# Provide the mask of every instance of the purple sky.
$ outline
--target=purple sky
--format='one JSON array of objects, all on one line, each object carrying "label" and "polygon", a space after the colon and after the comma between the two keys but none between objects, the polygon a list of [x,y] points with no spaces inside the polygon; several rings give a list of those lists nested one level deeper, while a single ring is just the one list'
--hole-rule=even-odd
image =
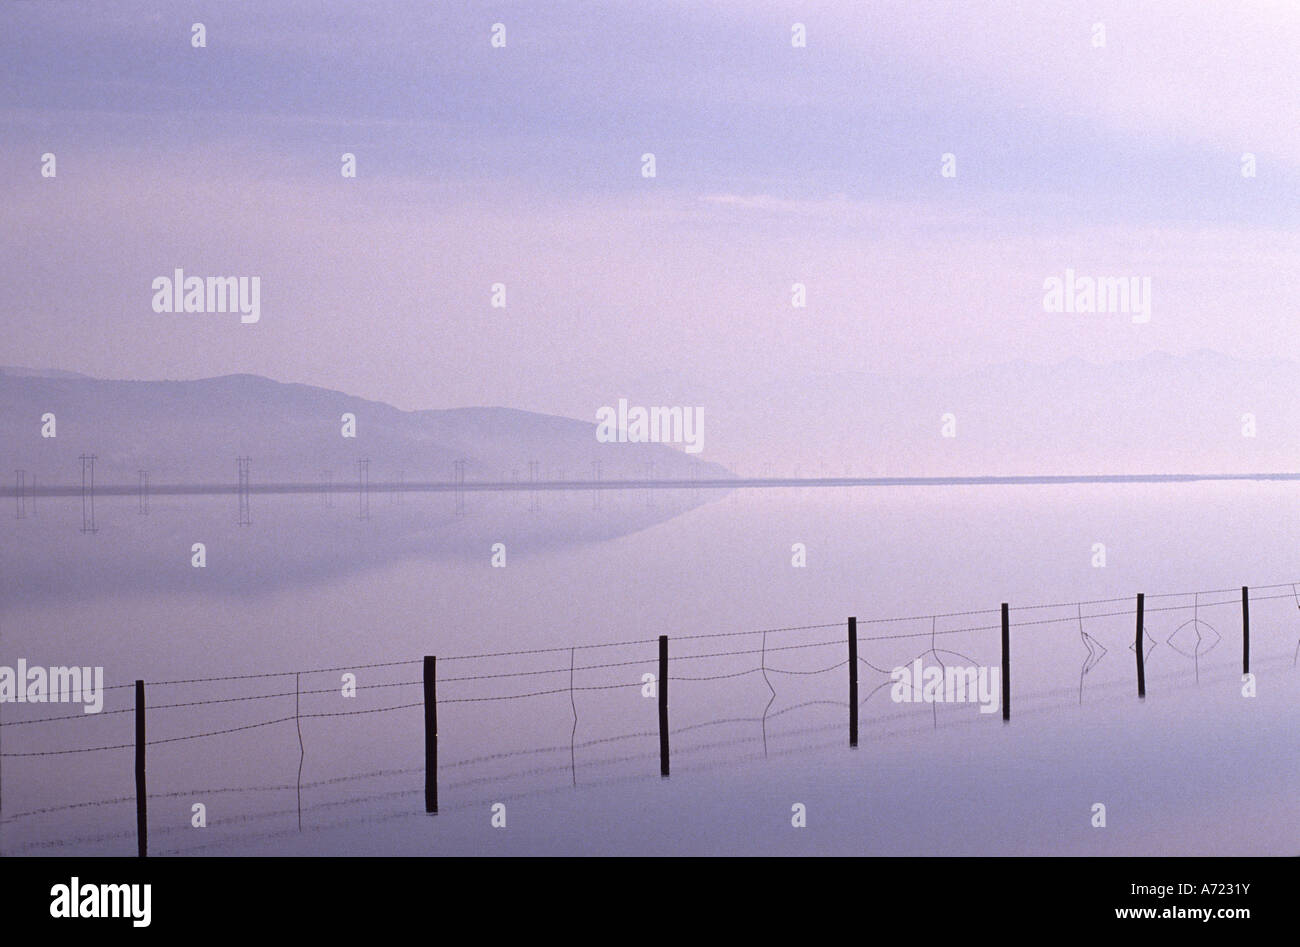
[{"label": "purple sky", "polygon": [[[497,404],[588,419],[620,397],[746,411],[748,391],[797,393],[810,373],[861,371],[929,377],[1012,359],[1109,361],[1205,348],[1244,358],[1296,357],[1294,315],[1300,302],[1296,196],[1300,191],[1300,11],[1288,3],[1253,3],[1231,10],[1179,3],[691,2],[636,7],[598,3],[367,4],[365,10],[303,2],[170,8],[144,3],[5,5],[0,14],[1,289],[8,311],[2,363],[69,369],[112,378],[192,378],[240,371],[332,387],[410,408]],[[150,281],[180,265],[191,274],[261,276],[262,319],[152,313]],[[1077,272],[1152,278],[1152,319],[1043,312],[1043,279]],[[490,286],[506,283],[508,308],[490,308]],[[58,178],[40,177],[42,153],[57,154]],[[190,24],[206,25],[207,49],[190,48]],[[358,178],[340,176],[341,153],[357,155]],[[794,22],[807,24],[808,48],[790,47]],[[807,284],[808,308],[791,307],[793,282]],[[642,153],[656,154],[657,178],[640,176]],[[940,177],[943,153],[956,154],[957,178]],[[506,24],[507,48],[490,47],[494,22]],[[1241,176],[1242,153],[1256,155],[1257,177]],[[1095,22],[1105,23],[1105,47],[1093,47]]]}]

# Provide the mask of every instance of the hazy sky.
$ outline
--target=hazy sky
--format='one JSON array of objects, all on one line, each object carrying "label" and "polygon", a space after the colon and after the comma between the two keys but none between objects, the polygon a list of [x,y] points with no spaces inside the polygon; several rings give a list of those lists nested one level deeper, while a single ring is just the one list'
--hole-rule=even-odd
[{"label": "hazy sky", "polygon": [[[1298,356],[1300,140],[1300,8],[1293,4],[864,2],[689,1],[648,4],[600,3],[9,3],[0,8],[0,253],[6,329],[0,361],[124,378],[190,378],[241,371],[335,387],[409,408],[499,404],[586,418],[621,396],[688,404],[693,392],[796,386],[810,374],[848,369],[927,376],[1008,359],[1105,361],[1206,347],[1243,357]],[[237,316],[154,314],[150,282],[180,266],[190,275],[260,275],[262,321],[242,326]],[[1152,278],[1152,319],[1043,312],[1043,279],[1077,272]],[[489,306],[492,283],[507,284],[507,308]],[[807,284],[808,308],[791,307],[793,282]],[[191,48],[191,23],[205,23],[207,48]],[[43,153],[57,154],[57,178],[41,178]],[[357,179],[340,175],[342,153],[356,154]],[[791,47],[791,24],[806,24],[807,48]],[[956,178],[939,175],[944,152],[956,155]],[[655,153],[657,177],[641,176],[644,152]],[[1257,177],[1242,177],[1244,152],[1256,155]],[[506,25],[506,48],[490,45],[496,22]]]}]

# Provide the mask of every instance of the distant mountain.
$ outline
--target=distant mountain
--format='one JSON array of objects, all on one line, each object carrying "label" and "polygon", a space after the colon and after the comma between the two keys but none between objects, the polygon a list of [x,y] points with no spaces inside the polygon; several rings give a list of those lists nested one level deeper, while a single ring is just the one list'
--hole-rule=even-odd
[{"label": "distant mountain", "polygon": [[[214,558],[200,587],[207,593],[245,595],[325,581],[403,560],[487,562],[496,542],[508,547],[512,561],[568,546],[607,541],[663,523],[724,495],[718,490],[611,491],[599,495],[581,488],[552,493],[376,494],[362,505],[356,460],[369,458],[369,481],[451,481],[455,460],[464,459],[466,481],[529,481],[529,461],[537,461],[540,479],[590,480],[599,460],[602,480],[643,479],[651,461],[656,479],[727,478],[728,472],[663,444],[600,444],[590,422],[502,408],[407,411],[322,388],[240,374],[192,381],[105,381],[58,372],[0,373],[0,471],[6,471],[5,494],[14,497],[17,469],[41,488],[80,485],[82,453],[94,453],[96,485],[134,486],[145,468],[152,488],[173,484],[235,486],[237,456],[251,456],[251,483],[319,483],[327,477],[341,492],[326,496],[251,496],[251,528],[240,528],[235,496],[187,497],[151,495],[148,517],[134,495],[99,497],[92,540],[82,533],[86,509],[79,495],[10,499],[15,514],[0,518],[0,604],[127,592],[165,592],[196,586],[190,544],[202,540]],[[341,437],[343,414],[356,415],[356,438]],[[55,415],[56,437],[41,437],[42,415]]]},{"label": "distant mountain", "polygon": [[[101,483],[134,483],[139,469],[148,469],[152,483],[234,483],[237,456],[250,456],[254,482],[319,482],[328,472],[335,483],[356,479],[358,459],[370,459],[370,481],[451,481],[455,460],[464,459],[466,481],[529,480],[529,463],[536,460],[540,479],[591,480],[594,460],[600,462],[602,479],[644,479],[651,463],[656,478],[730,477],[726,470],[663,444],[598,443],[594,423],[506,408],[471,408],[407,411],[326,388],[277,382],[247,373],[190,381],[105,381],[65,372],[4,368],[0,373],[0,463],[9,468],[24,468],[44,485],[79,481],[79,454],[96,453],[96,480]],[[56,417],[56,438],[41,437],[41,417],[50,412]],[[342,437],[344,414],[355,415],[356,438]]]},{"label": "distant mountain", "polygon": [[[633,402],[701,405],[707,417],[707,454],[746,476],[939,476],[1033,474],[1290,472],[1300,468],[1300,365],[1283,359],[1245,360],[1207,350],[1181,355],[1154,353],[1133,360],[1094,364],[1075,357],[1048,365],[1017,361],[928,378],[859,373],[828,373],[782,378],[756,371],[749,385],[709,386],[664,377],[651,386],[655,393],[629,392]],[[728,470],[664,445],[597,443],[592,422],[501,408],[406,411],[332,390],[239,375],[185,382],[101,381],[70,373],[6,368],[0,371],[0,471],[23,467],[43,483],[76,481],[81,452],[95,452],[99,482],[134,482],[138,468],[149,469],[152,482],[233,483],[236,455],[251,456],[253,482],[356,478],[356,460],[369,457],[371,480],[448,480],[456,459],[466,458],[466,480],[528,480],[530,460],[539,462],[541,478],[590,479],[593,461],[601,461],[603,479],[642,478],[652,461],[658,478],[728,477]],[[39,438],[39,418],[47,411],[58,416],[58,439]],[[358,438],[340,438],[341,414],[356,414]],[[955,437],[943,437],[948,413]]]}]

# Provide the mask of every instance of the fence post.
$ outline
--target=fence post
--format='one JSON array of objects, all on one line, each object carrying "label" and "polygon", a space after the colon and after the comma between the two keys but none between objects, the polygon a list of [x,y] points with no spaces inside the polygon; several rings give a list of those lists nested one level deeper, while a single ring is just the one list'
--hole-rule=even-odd
[{"label": "fence post", "polygon": [[1243,586],[1241,592],[1242,617],[1243,629],[1243,662],[1242,671],[1243,675],[1249,674],[1250,640],[1248,587]]},{"label": "fence post", "polygon": [[849,739],[850,747],[856,747],[858,743],[858,677],[856,617],[848,617],[848,653],[849,675]]},{"label": "fence post", "polygon": [[145,696],[144,681],[137,679],[135,683],[135,778],[137,823],[138,857],[147,857],[147,810]]},{"label": "fence post", "polygon": [[667,635],[660,635],[659,640],[659,699],[658,704],[661,766],[661,776],[666,778],[670,775],[669,752],[668,715],[668,639]]},{"label": "fence post", "polygon": [[1010,720],[1010,666],[1009,643],[1009,604],[1004,602],[1001,606],[1001,661],[1002,683],[1002,718],[1004,722]]},{"label": "fence post", "polygon": [[426,773],[425,788],[425,813],[438,813],[437,791],[437,721],[436,698],[436,656],[425,656],[423,660],[423,678]]},{"label": "fence post", "polygon": [[1144,593],[1137,593],[1135,645],[1138,695],[1139,699],[1145,699],[1145,654],[1144,631]]}]

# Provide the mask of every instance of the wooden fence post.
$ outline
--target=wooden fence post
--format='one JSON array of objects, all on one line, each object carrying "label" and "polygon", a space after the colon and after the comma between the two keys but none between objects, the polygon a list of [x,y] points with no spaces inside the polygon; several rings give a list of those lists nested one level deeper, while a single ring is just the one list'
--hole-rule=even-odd
[{"label": "wooden fence post", "polygon": [[1137,593],[1135,644],[1138,696],[1140,700],[1145,698],[1145,653],[1144,630],[1144,593]]},{"label": "wooden fence post", "polygon": [[147,812],[145,696],[144,681],[137,679],[135,683],[135,780],[137,823],[138,857],[147,857]]},{"label": "wooden fence post", "polygon": [[668,639],[667,635],[660,635],[659,640],[659,696],[658,705],[661,767],[661,776],[666,777],[670,776],[669,748],[668,715]]},{"label": "wooden fence post", "polygon": [[1001,660],[1002,682],[1002,719],[1007,722],[1010,718],[1010,699],[1011,695],[1010,684],[1009,624],[1009,604],[1004,602],[1001,606]]},{"label": "wooden fence post", "polygon": [[425,789],[425,813],[438,813],[437,789],[437,750],[436,669],[436,656],[425,656],[423,660],[423,680],[426,772]]},{"label": "wooden fence post", "polygon": [[1243,646],[1242,671],[1243,675],[1249,674],[1250,640],[1248,587],[1243,586],[1241,592],[1243,636]]},{"label": "wooden fence post", "polygon": [[858,743],[858,673],[856,617],[848,617],[848,654],[849,676],[849,739],[850,747],[856,747]]}]

